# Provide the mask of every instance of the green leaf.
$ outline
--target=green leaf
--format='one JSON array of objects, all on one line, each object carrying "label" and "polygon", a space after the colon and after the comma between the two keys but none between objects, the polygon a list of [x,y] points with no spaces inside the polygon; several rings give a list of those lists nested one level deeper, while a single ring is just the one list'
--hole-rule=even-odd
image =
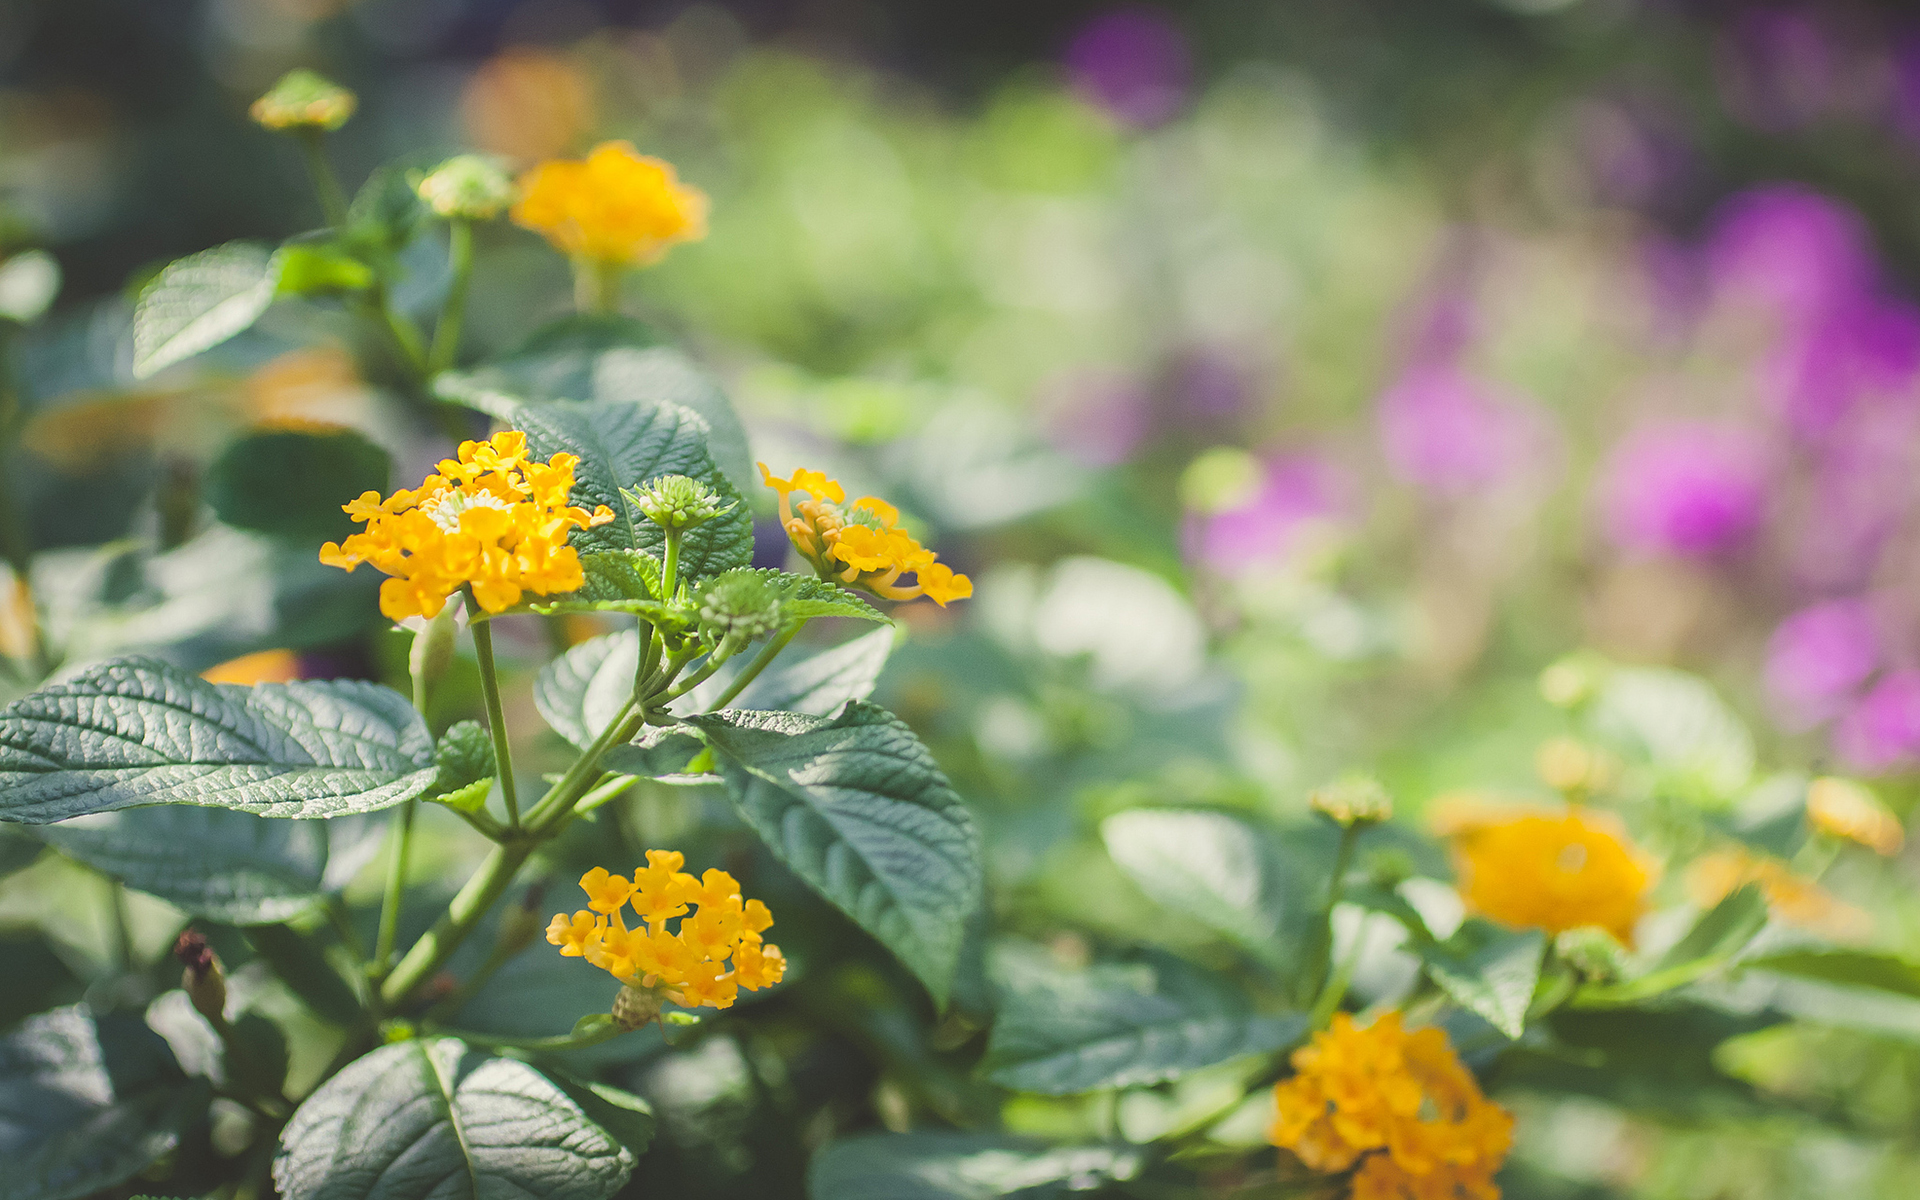
[{"label": "green leaf", "polygon": [[783,605],[783,613],[790,619],[810,619],[826,617],[839,617],[878,622],[890,622],[888,618],[860,596],[834,582],[813,576],[800,575],[771,568],[757,568],[756,573],[789,590]]},{"label": "green leaf", "polygon": [[926,1132],[901,1134],[870,1134],[834,1141],[816,1153],[807,1173],[807,1193],[811,1200],[994,1200],[1016,1196],[1021,1200],[1044,1200],[1070,1192],[1090,1191],[1108,1182],[1131,1180],[1145,1167],[1145,1150],[1125,1145],[1054,1146],[1000,1135]]},{"label": "green leaf", "polygon": [[45,936],[38,931],[0,928],[0,962],[5,962],[6,984],[0,990],[0,1029],[10,1028],[21,1019],[59,1004],[71,1003],[81,997],[86,984],[58,954]]},{"label": "green leaf", "polygon": [[1595,733],[1632,756],[1644,759],[1654,768],[1656,786],[1672,794],[1710,806],[1729,805],[1754,774],[1755,750],[1751,734],[1708,683],[1692,675],[1668,668],[1626,667],[1610,670],[1589,715]]},{"label": "green leaf", "polygon": [[230,1025],[226,1040],[231,1049],[224,1053],[223,1062],[228,1075],[243,1094],[266,1096],[282,1096],[289,1060],[285,1035],[274,1021],[257,1012],[248,1012],[234,1020]]},{"label": "green leaf", "polygon": [[273,1179],[286,1200],[481,1200],[521,1196],[552,1200],[602,1200],[624,1185],[636,1158],[620,1140],[595,1124],[567,1092],[528,1063],[486,1055],[451,1037],[386,1045],[353,1062],[317,1090],[293,1113],[273,1164]]},{"label": "green leaf", "polygon": [[410,242],[425,219],[426,211],[408,177],[410,164],[399,162],[381,165],[371,173],[350,202],[342,242],[352,250],[378,258],[396,254]]},{"label": "green leaf", "polygon": [[678,405],[607,402],[584,404],[557,402],[522,404],[506,420],[527,433],[532,453],[543,459],[563,450],[579,455],[572,501],[589,510],[604,504],[618,515],[613,524],[574,533],[573,542],[581,551],[640,549],[662,556],[665,533],[650,521],[636,518],[621,492],[667,474],[684,474],[710,486],[734,509],[687,532],[683,539],[679,566],[683,580],[691,580],[751,564],[753,545],[752,520],[739,492],[715,466],[706,449],[708,426],[698,415]]},{"label": "green leaf", "polygon": [[435,750],[436,777],[434,791],[450,793],[496,777],[497,769],[494,746],[487,728],[476,721],[466,720],[455,723],[443,734]]},{"label": "green leaf", "polygon": [[[781,658],[748,685],[728,707],[747,710],[786,711],[829,717],[850,700],[864,700],[871,695],[895,644],[895,631],[890,625],[804,657]],[[738,673],[724,671],[690,695],[697,707],[705,708]]]},{"label": "green leaf", "polygon": [[261,924],[248,927],[245,932],[247,942],[300,1000],[318,1016],[338,1027],[355,1027],[362,1023],[366,1015],[354,987],[348,983],[316,937],[306,935],[286,924]]},{"label": "green leaf", "polygon": [[203,1117],[208,1096],[204,1082],[184,1077],[163,1040],[134,1016],[119,1013],[96,1016],[80,1005],[39,1013],[0,1041],[0,1163],[0,1200],[71,1200],[122,1184],[173,1149],[186,1129]]},{"label": "green leaf", "polygon": [[276,293],[278,264],[272,251],[256,243],[237,240],[170,263],[142,291],[135,309],[133,375],[144,380],[169,366],[214,347],[250,327],[272,303]]},{"label": "green leaf", "polygon": [[0,879],[32,864],[38,859],[44,848],[42,842],[24,832],[0,824]]},{"label": "green leaf", "polygon": [[705,732],[734,805],[779,859],[897,955],[944,1005],[953,981],[967,920],[980,902],[983,879],[978,838],[968,811],[920,741],[901,721],[876,706],[854,700],[833,720],[795,714],[733,711],[693,717],[687,722]]},{"label": "green leaf", "polygon": [[1548,1094],[1591,1096],[1627,1110],[1692,1121],[1780,1118],[1780,1098],[1759,1095],[1751,1085],[1723,1073],[1715,1064],[1715,1050],[1729,1039],[1780,1024],[1776,1014],[1736,1015],[1708,1005],[1682,1001],[1647,1007],[1586,1011],[1561,1007],[1541,1020],[1550,1037],[1508,1048],[1499,1059],[1498,1086]]},{"label": "green leaf", "polygon": [[626,630],[582,641],[548,663],[537,676],[532,693],[537,710],[555,731],[578,748],[587,748],[611,722],[631,694],[639,661],[639,639],[634,631]]},{"label": "green leaf", "polygon": [[276,255],[276,284],[278,294],[284,296],[326,295],[367,289],[375,280],[375,274],[365,263],[334,246],[323,241],[297,242],[284,244]]},{"label": "green leaf", "polygon": [[673,403],[694,411],[709,425],[708,452],[736,488],[750,493],[758,484],[744,427],[718,382],[679,350],[661,344],[649,328],[626,317],[569,316],[535,333],[527,342],[506,357],[467,373],[445,373],[433,384],[439,396],[500,416],[519,401],[601,401],[638,404]]},{"label": "green leaf", "polygon": [[[602,759],[602,766],[609,771],[651,778],[689,776],[691,761],[706,749],[705,742],[689,730],[679,727],[648,727],[634,743],[612,747]],[[713,782],[711,774],[695,774],[698,781]],[[674,782],[692,782],[696,780],[675,778]]]},{"label": "green leaf", "polygon": [[1920,999],[1920,962],[1894,954],[1863,950],[1834,949],[1793,951],[1768,954],[1744,960],[1740,965],[1744,969],[1869,989]]},{"label": "green leaf", "polygon": [[1703,916],[1645,975],[1618,983],[1589,985],[1578,990],[1571,1002],[1577,1007],[1609,1007],[1633,1003],[1690,983],[1729,961],[1745,947],[1767,922],[1768,910],[1764,894],[1758,884],[1748,884],[1729,894]]},{"label": "green leaf", "polygon": [[663,592],[660,578],[661,562],[651,554],[640,550],[616,550],[582,554],[584,581],[579,589],[548,601],[532,600],[525,603],[528,610],[544,615],[575,612],[625,612],[639,617],[667,633],[676,633],[688,627],[695,617],[691,609],[676,603],[664,603],[658,598]]},{"label": "green leaf", "polygon": [[233,440],[210,469],[206,483],[206,499],[224,523],[308,544],[315,551],[321,542],[342,540],[358,528],[341,507],[366,491],[385,492],[391,466],[387,452],[356,431],[342,428],[316,431],[276,429],[248,433]]},{"label": "green leaf", "polygon": [[0,712],[0,819],[36,824],[140,805],[176,803],[223,807],[270,817],[324,817],[383,808],[422,793],[434,779],[431,736],[407,700],[391,689],[355,681],[302,682],[248,686],[212,684],[163,662],[136,657],[110,661],[22,698]]},{"label": "green leaf", "polygon": [[651,1142],[656,1124],[651,1107],[643,1098],[611,1085],[583,1080],[557,1069],[548,1069],[543,1072],[550,1081],[562,1089],[601,1130],[611,1135],[636,1157],[644,1153]]},{"label": "green leaf", "polygon": [[378,851],[383,830],[371,820],[353,817],[324,822],[280,821],[225,809],[163,805],[86,815],[37,829],[38,836],[61,852],[137,890],[154,895],[192,914],[232,924],[247,925],[288,920],[311,908],[327,894],[341,890]]},{"label": "green leaf", "polygon": [[1284,930],[1290,894],[1284,865],[1271,851],[1261,832],[1235,816],[1209,811],[1139,809],[1116,814],[1103,822],[1102,833],[1110,856],[1147,895],[1164,906],[1232,942],[1256,960],[1283,972],[1291,969]]},{"label": "green leaf", "polygon": [[1279,1018],[1253,1015],[1233,995],[1190,970],[1164,964],[1100,964],[1078,972],[1041,972],[1028,969],[1006,983],[983,1065],[992,1081],[1009,1088],[1052,1095],[1157,1083],[1236,1058],[1275,1051],[1296,1041],[1306,1031],[1307,1019],[1298,1015]]},{"label": "green leaf", "polygon": [[1539,982],[1546,936],[1539,930],[1511,931],[1479,918],[1469,918],[1446,941],[1415,946],[1431,979],[1456,1003],[1479,1016],[1510,1038],[1517,1039],[1523,1034],[1527,1012]]}]

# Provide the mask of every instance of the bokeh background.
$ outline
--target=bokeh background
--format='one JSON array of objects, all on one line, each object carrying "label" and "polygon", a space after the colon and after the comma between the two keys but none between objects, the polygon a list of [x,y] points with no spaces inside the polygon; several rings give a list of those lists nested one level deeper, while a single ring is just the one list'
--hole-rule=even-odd
[{"label": "bokeh background", "polygon": [[[1344,3],[671,3],[570,0],[7,0],[0,15],[0,312],[29,323],[7,342],[21,425],[7,471],[53,635],[75,662],[139,648],[203,669],[253,651],[291,651],[304,674],[381,676],[396,662],[361,584],[215,520],[203,481],[234,433],[266,418],[310,418],[359,427],[393,455],[393,483],[412,483],[447,447],[321,317],[292,305],[184,375],[132,382],[128,295],[169,259],[238,237],[283,238],[320,223],[296,154],[245,119],[246,104],[292,66],[316,67],[360,92],[361,113],[333,142],[350,187],[380,163],[482,149],[522,166],[617,136],[668,159],[713,198],[712,235],[642,276],[628,307],[681,342],[728,390],[770,464],[818,466],[898,502],[979,591],[950,611],[915,605],[880,696],[923,730],[991,832],[996,906],[1014,923],[1117,929],[1156,920],[1082,836],[1098,817],[1142,798],[1298,812],[1307,788],[1354,766],[1377,772],[1409,813],[1460,789],[1539,794],[1539,751],[1566,723],[1537,687],[1541,669],[1573,652],[1694,671],[1718,686],[1752,763],[1861,774],[1909,813],[1920,737],[1920,21],[1898,4],[1746,4],[1645,0],[1348,0]],[[1920,1030],[1874,1037],[1802,1031],[1741,1042],[1739,1073],[1830,1115],[1781,1127],[1689,1112],[1664,1122],[1594,1099],[1521,1109],[1522,1196],[1758,1197],[1908,1195],[1920,1173]],[[565,264],[529,232],[484,227],[466,354],[500,351],[569,303]],[[1920,948],[1915,852],[1835,882],[1887,946]],[[32,914],[52,876],[7,882],[0,915]],[[413,272],[424,305],[445,273],[430,247]],[[0,614],[1,650],[24,659],[19,613]],[[547,633],[519,631],[529,665]]]}]

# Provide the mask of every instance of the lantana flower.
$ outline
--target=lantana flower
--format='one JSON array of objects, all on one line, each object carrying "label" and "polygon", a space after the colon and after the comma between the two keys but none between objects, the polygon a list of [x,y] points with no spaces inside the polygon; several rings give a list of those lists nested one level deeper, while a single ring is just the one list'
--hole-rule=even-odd
[{"label": "lantana flower", "polygon": [[1561,812],[1524,811],[1518,816],[1449,822],[1465,906],[1503,925],[1540,929],[1552,934],[1583,926],[1598,926],[1628,945],[1655,877],[1655,865],[1610,818],[1587,809],[1571,808]]},{"label": "lantana flower", "polygon": [[1809,787],[1806,803],[1807,821],[1813,829],[1828,836],[1854,841],[1884,856],[1897,854],[1905,842],[1905,832],[1899,820],[1864,786],[1854,781],[1837,777],[1823,777],[1814,780]]},{"label": "lantana flower", "polygon": [[[653,1000],[641,1010],[657,1014],[659,998],[683,1007],[732,1007],[741,988],[756,990],[780,982],[787,964],[778,947],[764,942],[761,936],[773,923],[769,909],[758,899],[743,899],[738,882],[726,872],[710,868],[698,879],[683,871],[684,857],[680,852],[648,850],[647,863],[628,878],[596,867],[579,880],[588,897],[588,908],[554,916],[545,936],[566,957],[581,957]],[[638,919],[632,929],[627,925],[624,910],[630,906]]]},{"label": "lantana flower", "polygon": [[1870,934],[1873,922],[1870,914],[1838,898],[1814,880],[1795,872],[1785,861],[1737,846],[1714,850],[1694,860],[1685,872],[1688,897],[1702,909],[1710,908],[1740,887],[1750,883],[1759,885],[1771,913],[1782,921],[1846,941]]},{"label": "lantana flower", "polygon": [[384,499],[371,490],[343,508],[367,527],[338,544],[327,542],[320,552],[320,562],[351,571],[364,561],[391,577],[380,588],[380,610],[392,620],[436,616],[452,593],[467,585],[482,609],[497,614],[519,602],[525,592],[548,596],[577,590],[585,580],[577,552],[567,541],[572,530],[610,523],[616,515],[604,504],[591,512],[568,504],[577,456],[562,452],[543,463],[527,458],[525,433],[505,430],[486,442],[462,442],[454,459],[443,460],[416,490],[403,489]]},{"label": "lantana flower", "polygon": [[521,199],[511,208],[512,221],[545,237],[558,249],[575,260],[637,267],[655,262],[675,243],[705,238],[708,198],[698,189],[680,182],[671,163],[638,153],[628,141],[609,141],[596,146],[584,160],[547,160],[523,175],[520,181]]},{"label": "lantana flower", "polygon": [[1499,1192],[1492,1178],[1512,1146],[1512,1116],[1488,1100],[1449,1046],[1445,1033],[1435,1027],[1406,1031],[1398,1012],[1387,1012],[1363,1028],[1344,1012],[1290,1057],[1296,1073],[1275,1087],[1277,1117],[1269,1137],[1314,1170],[1335,1174],[1359,1166],[1350,1183],[1353,1200],[1497,1200]]},{"label": "lantana flower", "polygon": [[[762,462],[763,481],[778,494],[782,526],[797,550],[823,578],[857,586],[883,598],[903,601],[925,596],[941,606],[972,595],[972,580],[939,562],[934,552],[918,543],[899,523],[899,512],[893,505],[870,495],[847,504],[844,486],[819,471],[801,468],[787,478],[775,476]],[[910,572],[915,583],[905,586],[898,581]],[[795,503],[793,493],[804,493],[808,498]]]}]

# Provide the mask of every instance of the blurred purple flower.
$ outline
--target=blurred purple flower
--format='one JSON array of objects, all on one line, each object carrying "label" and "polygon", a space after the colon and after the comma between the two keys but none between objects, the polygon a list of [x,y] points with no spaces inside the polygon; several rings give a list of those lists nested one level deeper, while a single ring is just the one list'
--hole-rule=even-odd
[{"label": "blurred purple flower", "polygon": [[1841,720],[1834,731],[1834,748],[1849,766],[1859,770],[1880,771],[1913,759],[1920,751],[1920,671],[1902,670],[1886,674]]},{"label": "blurred purple flower", "polygon": [[1822,590],[1850,590],[1860,587],[1873,575],[1885,546],[1911,512],[1920,493],[1920,411],[1913,406],[1859,405],[1824,438],[1807,479],[1804,510],[1797,514],[1797,530],[1792,552],[1792,570],[1797,583]]},{"label": "blurred purple flower", "polygon": [[1785,728],[1806,729],[1839,715],[1879,663],[1881,646],[1871,607],[1858,598],[1827,601],[1804,608],[1781,621],[1769,642],[1764,676],[1766,689]]},{"label": "blurred purple flower", "polygon": [[1168,14],[1151,7],[1133,6],[1111,10],[1087,22],[1074,35],[1065,52],[1064,64],[1075,91],[1124,125],[1139,128],[1155,126],[1174,116],[1183,102],[1190,82],[1191,54],[1183,32]]},{"label": "blurred purple flower", "polygon": [[1428,364],[1411,367],[1380,398],[1377,409],[1383,448],[1390,471],[1396,478],[1443,494],[1459,494],[1500,483],[1532,461],[1542,460],[1551,449],[1551,435],[1544,415],[1530,401],[1446,365]]},{"label": "blurred purple flower", "polygon": [[1747,9],[1723,31],[1716,49],[1716,74],[1723,103],[1732,115],[1749,125],[1769,132],[1800,128],[1817,121],[1839,97],[1844,58],[1813,9],[1798,11],[1761,7]]},{"label": "blurred purple flower", "polygon": [[1605,529],[1615,543],[1631,550],[1705,556],[1733,548],[1749,537],[1761,522],[1767,497],[1768,454],[1757,436],[1741,427],[1703,422],[1661,422],[1641,426],[1627,435],[1610,456],[1598,484]]},{"label": "blurred purple flower", "polygon": [[1041,404],[1048,441],[1074,461],[1093,467],[1112,466],[1128,460],[1149,432],[1150,406],[1146,390],[1134,378],[1115,371],[1087,369],[1065,372],[1050,379],[1041,389]]},{"label": "blurred purple flower", "polygon": [[1796,432],[1811,436],[1824,435],[1864,397],[1909,394],[1920,371],[1920,310],[1909,304],[1861,294],[1837,303],[1828,314],[1789,334],[1763,367],[1763,377],[1781,415]]},{"label": "blurred purple flower", "polygon": [[1863,222],[1851,208],[1799,184],[1771,184],[1738,193],[1720,206],[1706,248],[1706,265],[1716,294],[1738,304],[1759,299],[1791,323],[1820,319],[1872,287],[1876,273],[1870,240]]},{"label": "blurred purple flower", "polygon": [[1308,525],[1338,516],[1345,508],[1344,499],[1350,492],[1345,475],[1336,465],[1317,455],[1303,453],[1274,458],[1267,463],[1260,487],[1246,504],[1220,513],[1191,517],[1186,535],[1191,556],[1221,571],[1237,572],[1252,564],[1284,558],[1295,546],[1299,535]]},{"label": "blurred purple flower", "polygon": [[1202,347],[1184,356],[1178,365],[1173,378],[1173,395],[1177,419],[1215,424],[1239,415],[1245,405],[1251,390],[1248,374],[1228,352],[1220,349]]}]

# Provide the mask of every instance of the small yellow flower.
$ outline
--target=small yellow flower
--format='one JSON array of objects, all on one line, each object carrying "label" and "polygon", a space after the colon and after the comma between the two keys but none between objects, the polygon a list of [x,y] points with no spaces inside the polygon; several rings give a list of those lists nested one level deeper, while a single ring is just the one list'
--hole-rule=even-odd
[{"label": "small yellow flower", "polygon": [[1438,1029],[1405,1030],[1398,1012],[1388,1012],[1363,1029],[1344,1012],[1290,1058],[1296,1073],[1275,1087],[1277,1116],[1269,1137],[1314,1170],[1336,1174],[1360,1165],[1352,1180],[1352,1196],[1372,1200],[1494,1200],[1499,1194],[1491,1179],[1510,1149],[1513,1123],[1509,1113],[1488,1101]]},{"label": "small yellow flower", "polygon": [[609,141],[594,148],[585,160],[551,160],[540,164],[520,178],[521,197],[510,212],[514,222],[547,238],[558,249],[574,259],[621,265],[647,265],[660,259],[672,244],[705,237],[708,199],[699,189],[680,183],[671,164],[639,153],[626,141]]},{"label": "small yellow flower", "polygon": [[1540,928],[1551,934],[1586,925],[1599,926],[1629,945],[1655,875],[1650,861],[1611,820],[1587,810],[1570,809],[1558,814],[1533,813],[1454,828],[1452,839],[1466,907],[1504,925]]},{"label": "small yellow flower", "polygon": [[[685,860],[679,852],[647,851],[647,865],[636,870],[631,879],[595,867],[579,881],[589,900],[589,910],[554,916],[546,937],[564,956],[581,957],[652,999],[641,1010],[656,1014],[660,998],[684,1007],[731,1007],[740,988],[758,990],[782,980],[786,962],[777,947],[763,944],[760,933],[772,925],[772,916],[763,902],[743,899],[738,882],[724,871],[709,869],[700,880],[680,870]],[[621,910],[630,902],[641,924],[629,930]]]},{"label": "small yellow flower", "polygon": [[559,452],[547,464],[526,458],[525,433],[506,430],[486,442],[463,442],[455,459],[443,460],[416,490],[400,490],[384,500],[373,491],[342,507],[366,528],[340,544],[326,543],[319,561],[351,571],[364,561],[391,577],[381,585],[380,610],[391,619],[436,616],[452,592],[469,585],[480,607],[493,614],[517,604],[525,592],[546,595],[575,591],[585,581],[578,554],[567,541],[571,530],[611,523],[615,514],[603,504],[591,512],[567,505],[577,456]]},{"label": "small yellow flower", "polygon": [[1738,888],[1749,883],[1758,883],[1772,912],[1783,921],[1842,939],[1858,938],[1871,932],[1872,918],[1867,912],[1843,902],[1813,880],[1796,874],[1784,861],[1732,846],[1703,855],[1690,865],[1685,876],[1689,896],[1699,908],[1710,908]]},{"label": "small yellow flower", "polygon": [[[972,580],[937,561],[934,552],[920,545],[899,523],[898,509],[876,497],[863,497],[846,506],[844,487],[817,470],[797,469],[789,479],[776,476],[762,463],[763,482],[778,493],[782,525],[796,549],[823,578],[857,586],[886,599],[902,601],[924,596],[941,606],[972,596]],[[915,583],[901,586],[898,580],[906,573],[914,574]],[[794,492],[805,493],[810,498],[794,502]]]},{"label": "small yellow flower", "polygon": [[294,129],[336,130],[351,117],[357,106],[357,98],[354,93],[309,70],[297,69],[287,73],[268,92],[257,99],[249,109],[249,114],[255,122],[268,129],[279,131]]},{"label": "small yellow flower", "polygon": [[1854,781],[1836,777],[1822,777],[1811,782],[1806,801],[1807,820],[1812,828],[1830,836],[1854,841],[1884,856],[1896,855],[1904,843],[1905,835],[1899,820],[1864,786]]}]

